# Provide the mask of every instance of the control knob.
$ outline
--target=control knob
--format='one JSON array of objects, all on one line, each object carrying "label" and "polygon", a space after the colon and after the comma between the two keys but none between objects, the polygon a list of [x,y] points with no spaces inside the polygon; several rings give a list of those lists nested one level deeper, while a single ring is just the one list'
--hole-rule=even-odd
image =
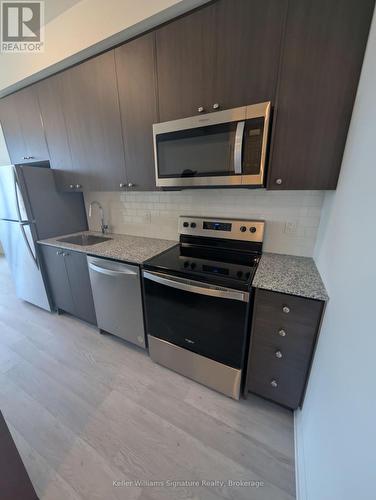
[{"label": "control knob", "polygon": [[256,227],[252,226],[252,228],[251,226],[249,230],[251,233],[255,233],[256,231]]},{"label": "control knob", "polygon": [[189,227],[189,223],[188,222],[184,222],[183,225],[183,227]]},{"label": "control knob", "polygon": [[245,232],[247,228],[245,227],[247,226],[241,226],[240,229],[241,232]]},{"label": "control knob", "polygon": [[196,228],[196,223],[194,222],[193,221],[190,225],[191,228]]}]

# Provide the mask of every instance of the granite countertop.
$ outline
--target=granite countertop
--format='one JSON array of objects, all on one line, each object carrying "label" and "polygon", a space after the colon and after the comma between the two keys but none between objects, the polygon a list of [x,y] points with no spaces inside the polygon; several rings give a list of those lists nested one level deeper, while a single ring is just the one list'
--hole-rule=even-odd
[{"label": "granite countertop", "polygon": [[271,253],[263,253],[254,278],[253,283],[254,287],[308,298],[326,301],[328,300],[328,295],[316,266],[312,258],[302,257]]},{"label": "granite countertop", "polygon": [[75,251],[95,256],[113,259],[137,264],[141,264],[147,260],[176,245],[176,241],[167,240],[145,237],[117,234],[106,234],[104,237],[112,238],[107,241],[92,245],[84,246],[58,241],[63,238],[77,234],[84,234],[102,236],[102,233],[90,231],[81,232],[38,241],[38,243]]}]

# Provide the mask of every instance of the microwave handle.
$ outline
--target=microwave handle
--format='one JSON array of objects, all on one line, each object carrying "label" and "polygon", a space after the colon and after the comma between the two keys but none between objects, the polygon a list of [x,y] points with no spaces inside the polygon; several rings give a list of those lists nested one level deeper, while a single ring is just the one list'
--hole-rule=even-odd
[{"label": "microwave handle", "polygon": [[237,123],[235,136],[234,149],[234,174],[242,174],[242,152],[244,132],[245,125],[245,121],[241,121]]}]

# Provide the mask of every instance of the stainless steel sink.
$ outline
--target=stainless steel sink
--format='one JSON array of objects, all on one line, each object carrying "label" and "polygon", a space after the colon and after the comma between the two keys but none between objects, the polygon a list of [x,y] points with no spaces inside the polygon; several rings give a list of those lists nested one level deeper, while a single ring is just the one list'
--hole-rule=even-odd
[{"label": "stainless steel sink", "polygon": [[61,242],[74,244],[82,246],[89,246],[111,240],[112,238],[105,237],[93,235],[83,234],[78,234],[80,235],[76,235],[59,239],[57,241]]}]

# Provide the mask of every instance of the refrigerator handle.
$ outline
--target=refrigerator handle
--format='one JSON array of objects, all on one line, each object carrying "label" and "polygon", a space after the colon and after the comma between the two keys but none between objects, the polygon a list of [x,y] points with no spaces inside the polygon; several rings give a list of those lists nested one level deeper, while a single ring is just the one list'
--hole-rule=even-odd
[{"label": "refrigerator handle", "polygon": [[32,249],[29,241],[26,234],[24,226],[30,224],[28,223],[26,224],[22,222],[22,219],[21,212],[19,204],[18,185],[18,180],[16,171],[14,169],[14,185],[16,204],[16,208],[18,216],[19,227],[20,227],[23,238],[29,253],[33,260],[38,270],[39,268],[39,264],[37,258]]},{"label": "refrigerator handle", "polygon": [[[14,187],[16,203],[16,207],[18,218],[19,223],[21,224],[22,220],[21,212],[19,202],[18,185],[19,185],[16,171],[15,170],[13,171],[14,177]],[[23,233],[24,235],[24,231],[23,229]]]},{"label": "refrigerator handle", "polygon": [[22,235],[27,248],[31,257],[34,262],[38,270],[39,268],[39,264],[37,258],[32,249],[29,241],[26,234],[24,225],[29,225],[29,223],[25,223],[19,222],[19,226],[21,230]]}]

